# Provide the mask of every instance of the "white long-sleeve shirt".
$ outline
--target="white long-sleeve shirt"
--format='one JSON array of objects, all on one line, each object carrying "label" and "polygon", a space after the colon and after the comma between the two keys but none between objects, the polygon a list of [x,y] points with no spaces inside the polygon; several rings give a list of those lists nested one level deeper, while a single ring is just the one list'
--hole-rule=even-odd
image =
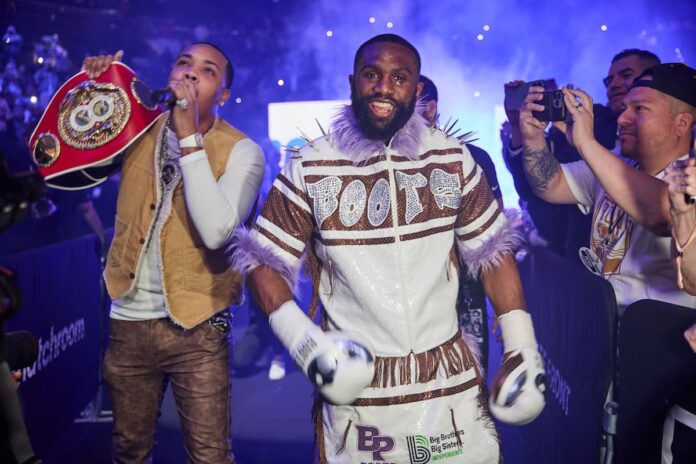
[{"label": "white long-sleeve shirt", "polygon": [[[188,212],[206,248],[217,249],[224,245],[238,226],[246,219],[255,201],[264,173],[264,156],[260,147],[248,138],[235,144],[229,156],[224,174],[216,182],[204,149],[182,157],[175,133],[170,130],[167,138],[169,158],[178,161],[183,179],[184,196]],[[112,302],[110,317],[121,320],[149,320],[167,317],[159,259],[159,236],[154,232],[142,255],[132,291],[123,297]],[[159,201],[164,202],[157,211],[169,211],[172,195],[162,195]],[[168,215],[158,214],[153,230],[158,231]]]}]

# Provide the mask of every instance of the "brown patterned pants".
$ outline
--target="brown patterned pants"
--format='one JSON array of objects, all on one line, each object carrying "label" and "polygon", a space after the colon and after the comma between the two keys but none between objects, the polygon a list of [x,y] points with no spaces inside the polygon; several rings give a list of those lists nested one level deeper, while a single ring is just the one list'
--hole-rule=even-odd
[{"label": "brown patterned pants", "polygon": [[111,390],[114,416],[113,443],[113,459],[115,463],[133,464],[150,463],[155,440],[156,422],[160,414],[160,406],[167,383],[171,382],[183,434],[188,463],[205,463],[216,464],[235,463],[231,449],[230,426],[230,387],[228,341],[227,336],[206,322],[186,332],[167,319],[131,322],[110,319],[110,343],[104,359],[104,376]]}]

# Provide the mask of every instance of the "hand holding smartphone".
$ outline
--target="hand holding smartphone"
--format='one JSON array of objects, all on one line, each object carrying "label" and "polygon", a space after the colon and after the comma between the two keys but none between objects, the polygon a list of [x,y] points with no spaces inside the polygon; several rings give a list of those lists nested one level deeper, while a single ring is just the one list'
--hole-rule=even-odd
[{"label": "hand holding smartphone", "polygon": [[544,106],[544,111],[532,111],[532,114],[537,120],[545,122],[566,121],[569,115],[564,101],[563,92],[560,90],[552,90],[554,91],[544,92],[542,100],[539,100],[537,103]]},{"label": "hand holding smartphone", "polygon": [[524,101],[529,91],[529,87],[536,86],[545,87],[545,80],[535,80],[533,81],[527,82],[515,87],[505,87],[504,107],[506,111],[519,110],[524,103]]}]

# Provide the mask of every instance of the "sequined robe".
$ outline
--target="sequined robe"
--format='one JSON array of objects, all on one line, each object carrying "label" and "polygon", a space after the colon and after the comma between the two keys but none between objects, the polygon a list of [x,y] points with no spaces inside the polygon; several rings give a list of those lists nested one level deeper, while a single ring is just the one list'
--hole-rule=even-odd
[{"label": "sequined robe", "polygon": [[370,340],[377,357],[374,381],[351,406],[323,405],[317,430],[322,461],[334,463],[377,462],[428,462],[424,456],[460,457],[449,462],[485,463],[498,462],[498,439],[482,400],[482,384],[476,360],[460,334],[455,307],[458,288],[457,251],[473,274],[494,265],[513,248],[516,236],[504,213],[498,206],[482,172],[463,143],[430,126],[416,113],[387,145],[363,138],[351,108],[345,107],[334,122],[330,134],[316,140],[291,157],[276,180],[253,230],[237,239],[234,263],[237,270],[246,272],[263,263],[280,273],[295,288],[299,269],[305,256],[315,289],[324,309],[326,328],[358,333]]}]

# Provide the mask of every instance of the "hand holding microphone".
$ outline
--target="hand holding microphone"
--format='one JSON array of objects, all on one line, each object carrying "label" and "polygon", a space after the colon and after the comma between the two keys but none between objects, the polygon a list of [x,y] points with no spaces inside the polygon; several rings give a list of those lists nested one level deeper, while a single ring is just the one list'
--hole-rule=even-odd
[{"label": "hand holding microphone", "polygon": [[164,92],[164,96],[171,95],[167,98],[169,104],[173,98],[174,104],[170,106],[172,121],[172,129],[180,140],[197,132],[199,123],[197,91],[196,86],[192,80],[184,78],[179,80],[170,80],[168,89]]},{"label": "hand holding microphone", "polygon": [[150,98],[153,103],[158,105],[162,105],[170,109],[176,104],[177,98],[173,91],[168,87],[165,88],[152,90]]}]

